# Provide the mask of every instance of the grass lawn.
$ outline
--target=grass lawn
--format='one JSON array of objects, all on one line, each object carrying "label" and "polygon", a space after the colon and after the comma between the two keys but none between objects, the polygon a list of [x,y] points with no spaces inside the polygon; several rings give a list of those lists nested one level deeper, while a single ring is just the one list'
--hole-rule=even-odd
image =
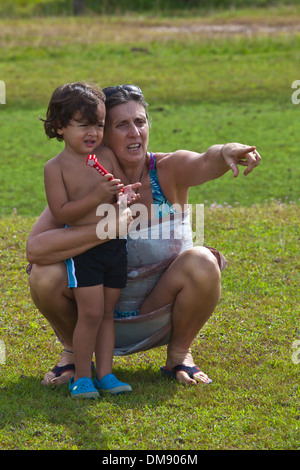
[{"label": "grass lawn", "polygon": [[[186,450],[231,449],[268,450],[299,449],[299,351],[296,345],[300,338],[299,321],[299,149],[298,128],[300,107],[291,104],[292,82],[300,78],[298,69],[300,36],[293,30],[254,34],[212,34],[206,31],[191,32],[191,26],[243,24],[267,26],[296,25],[300,12],[283,7],[279,9],[249,11],[245,13],[221,14],[191,19],[130,17],[116,18],[40,18],[36,20],[0,20],[0,42],[1,48],[0,79],[6,83],[6,105],[0,105],[0,230],[1,296],[0,339],[6,346],[6,361],[0,349],[0,449],[17,449]],[[256,145],[263,158],[261,166],[246,178],[233,179],[231,174],[198,188],[191,188],[190,203],[205,203],[205,243],[221,250],[229,261],[223,274],[222,297],[214,315],[199,334],[192,347],[195,360],[214,381],[210,386],[186,388],[160,377],[159,369],[165,360],[165,347],[132,356],[115,358],[114,369],[119,377],[132,385],[134,391],[130,396],[104,397],[96,402],[77,402],[70,399],[66,387],[53,389],[43,388],[40,383],[44,373],[52,368],[61,350],[50,327],[32,304],[26,280],[25,243],[32,225],[44,206],[43,169],[45,162],[59,151],[61,144],[46,139],[38,116],[44,116],[51,92],[62,82],[81,80],[96,80],[101,86],[136,82],[144,91],[152,120],[150,150],[163,151],[185,148],[202,151],[214,143],[237,141]]]},{"label": "grass lawn", "polygon": [[[203,152],[211,144],[238,141],[256,145],[264,160],[256,175],[234,181],[230,175],[202,187],[191,190],[191,202],[221,203],[249,205],[271,199],[298,201],[299,161],[298,124],[300,107],[292,103],[292,84],[298,77],[300,35],[293,32],[284,33],[236,34],[212,35],[206,30],[189,34],[192,19],[181,20],[123,19],[95,17],[74,19],[54,18],[34,20],[2,20],[0,32],[0,44],[3,51],[0,66],[0,77],[6,83],[6,104],[0,107],[0,138],[3,146],[0,164],[0,214],[9,215],[16,210],[22,215],[38,215],[44,207],[43,170],[44,163],[61,149],[61,144],[46,139],[39,117],[44,117],[50,96],[55,87],[67,81],[92,80],[103,86],[119,83],[136,83],[141,86],[150,105],[149,110],[152,121],[150,147],[152,151],[171,151],[181,147]],[[283,13],[276,17],[274,13],[269,16],[263,15],[252,18],[252,24],[278,27],[283,24],[294,25],[295,17]],[[220,25],[221,17],[194,20],[194,27],[202,27],[214,22]],[[251,17],[238,17],[238,24],[249,25]],[[224,16],[224,26],[231,24],[233,20]]]},{"label": "grass lawn", "polygon": [[223,294],[215,313],[196,339],[193,348],[196,360],[214,381],[211,385],[187,388],[168,381],[160,376],[159,368],[165,361],[165,347],[135,355],[115,358],[114,369],[118,376],[132,385],[134,392],[128,396],[104,397],[100,401],[89,403],[75,402],[69,398],[66,387],[55,389],[43,388],[40,384],[44,372],[51,368],[61,348],[53,339],[52,331],[33,306],[28,291],[25,270],[24,247],[33,219],[15,215],[1,220],[1,276],[2,308],[0,334],[6,345],[6,363],[0,366],[0,449],[41,449],[174,450],[227,449],[299,449],[299,364],[293,357],[292,345],[299,337],[299,255],[298,206],[275,204],[248,208],[223,209],[206,209],[205,214],[205,243],[219,247],[230,262],[223,274]]}]

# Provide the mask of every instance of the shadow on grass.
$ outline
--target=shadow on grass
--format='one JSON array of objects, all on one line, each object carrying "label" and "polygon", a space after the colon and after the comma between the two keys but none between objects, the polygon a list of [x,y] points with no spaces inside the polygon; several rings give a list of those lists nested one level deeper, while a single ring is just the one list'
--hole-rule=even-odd
[{"label": "shadow on grass", "polygon": [[97,442],[98,448],[107,448],[107,437],[100,432],[98,427],[88,421],[88,411],[93,402],[92,400],[73,400],[68,393],[68,386],[56,387],[51,388],[42,386],[40,378],[22,375],[16,381],[0,388],[0,447],[10,449],[38,448],[42,449],[47,448],[47,443],[51,443],[50,448],[62,448],[66,445],[71,448],[70,442],[77,446],[81,442],[85,442],[86,431],[97,433]]},{"label": "shadow on grass", "polygon": [[[127,402],[128,406],[136,408],[141,407],[147,404],[154,408],[172,399],[179,385],[175,381],[169,380],[161,375],[160,370],[156,370],[150,366],[146,368],[126,369],[115,367],[114,372],[118,379],[129,383],[133,387],[133,392],[129,394],[120,395],[117,397],[113,397],[115,399],[120,397],[125,408]],[[109,401],[112,400],[112,395],[104,394],[103,398]]]},{"label": "shadow on grass", "polygon": [[[47,422],[57,426],[62,425],[67,427],[70,433],[75,435],[78,431],[78,425],[83,426],[87,421],[88,413],[91,407],[100,407],[100,411],[105,413],[110,404],[116,405],[122,410],[142,408],[146,404],[154,408],[172,399],[177,388],[177,384],[161,376],[159,371],[154,370],[150,368],[133,371],[115,368],[114,371],[120,380],[130,383],[133,389],[132,393],[119,395],[101,394],[100,400],[72,399],[69,394],[68,385],[47,387],[41,385],[41,378],[22,375],[14,381],[1,386],[0,391],[0,430],[8,426],[16,430],[31,425],[33,434],[39,435],[38,423],[41,423],[41,430]],[[101,443],[105,448],[105,442]]]}]

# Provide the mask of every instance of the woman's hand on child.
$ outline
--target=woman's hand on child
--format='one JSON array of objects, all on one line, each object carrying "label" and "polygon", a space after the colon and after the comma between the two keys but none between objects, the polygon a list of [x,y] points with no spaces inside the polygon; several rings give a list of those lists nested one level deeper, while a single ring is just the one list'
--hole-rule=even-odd
[{"label": "woman's hand on child", "polygon": [[140,197],[139,193],[137,193],[137,190],[141,185],[140,181],[135,183],[124,186],[123,191],[118,194],[118,201],[121,195],[126,196],[127,200],[127,204],[130,205],[138,201]]}]

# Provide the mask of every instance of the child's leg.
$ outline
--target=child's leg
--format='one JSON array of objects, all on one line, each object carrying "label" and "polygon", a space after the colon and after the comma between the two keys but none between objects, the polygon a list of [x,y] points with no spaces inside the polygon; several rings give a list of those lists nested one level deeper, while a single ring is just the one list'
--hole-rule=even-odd
[{"label": "child's leg", "polygon": [[114,323],[114,313],[115,305],[119,298],[121,289],[115,288],[104,287],[104,313],[97,337],[95,355],[96,353],[96,363],[97,377],[99,380],[104,376],[112,372],[112,365],[115,340]]},{"label": "child's leg", "polygon": [[76,299],[78,311],[78,320],[74,331],[73,340],[73,347],[75,358],[75,374],[74,381],[75,381],[82,377],[91,377],[91,364],[92,358],[95,348],[98,331],[102,321],[104,309],[104,292],[103,285],[97,285],[97,286],[74,288],[74,294]]}]

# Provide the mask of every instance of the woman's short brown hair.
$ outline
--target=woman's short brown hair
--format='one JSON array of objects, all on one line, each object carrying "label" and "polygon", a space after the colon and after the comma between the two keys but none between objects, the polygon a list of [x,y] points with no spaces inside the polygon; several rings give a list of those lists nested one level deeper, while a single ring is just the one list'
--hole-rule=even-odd
[{"label": "woman's short brown hair", "polygon": [[142,91],[138,86],[134,85],[118,85],[120,86],[115,86],[104,88],[103,91],[106,97],[106,115],[108,118],[110,109],[118,105],[126,103],[130,101],[135,101],[143,106],[145,110],[146,116],[150,126],[150,122],[147,110],[148,104],[145,100]]}]

